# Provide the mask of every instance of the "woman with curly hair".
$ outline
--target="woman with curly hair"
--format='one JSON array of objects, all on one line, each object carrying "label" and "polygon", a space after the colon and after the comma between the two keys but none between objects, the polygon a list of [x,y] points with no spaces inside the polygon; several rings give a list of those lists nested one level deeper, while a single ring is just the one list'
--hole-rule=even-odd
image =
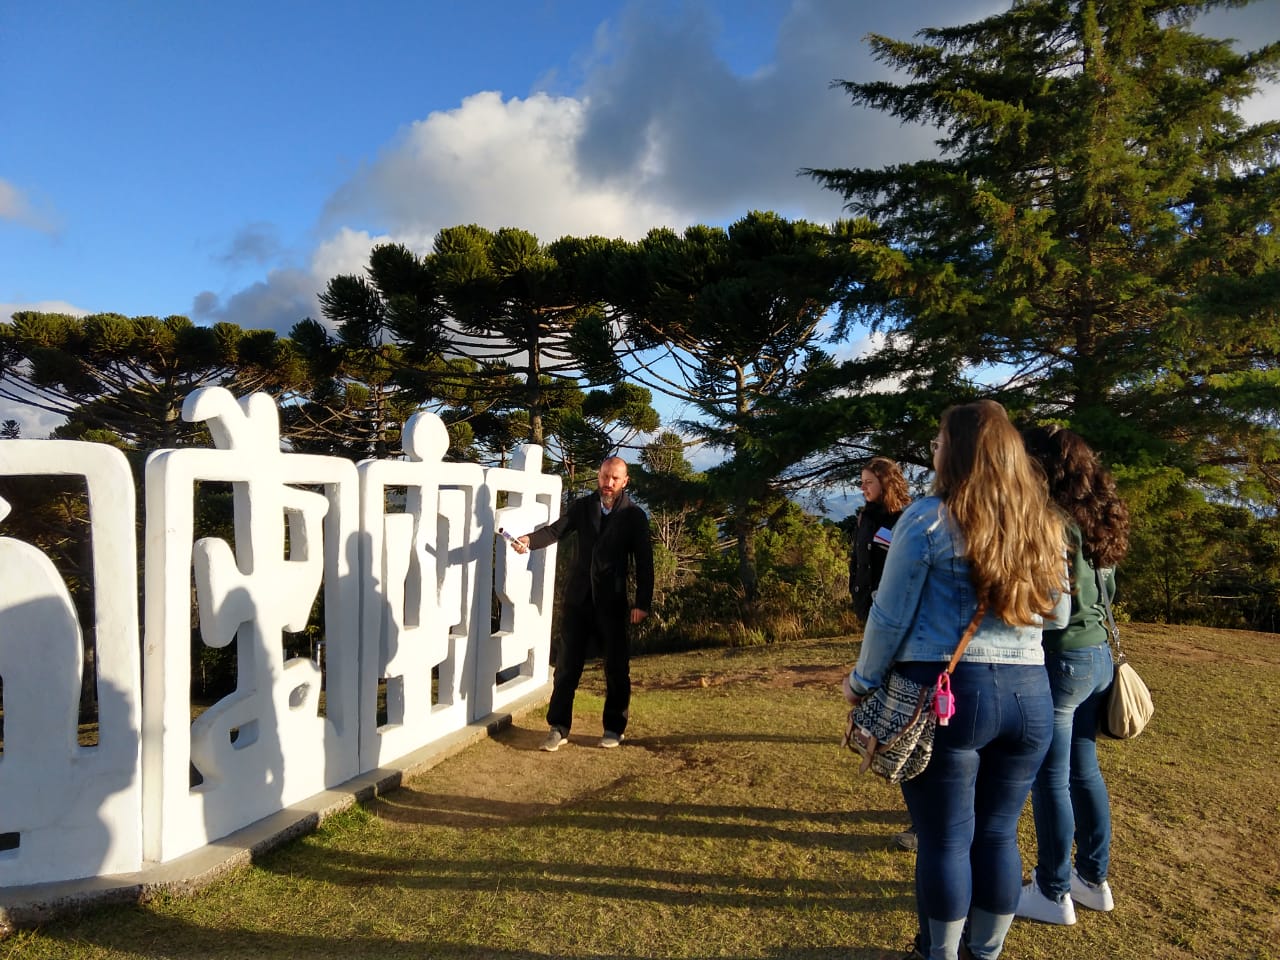
[{"label": "woman with curly hair", "polygon": [[865,505],[859,509],[850,560],[850,586],[853,608],[859,619],[865,623],[883,572],[886,554],[892,538],[892,529],[910,501],[906,480],[898,464],[890,458],[877,456],[869,460],[861,472],[861,485]]},{"label": "woman with curly hair", "polygon": [[[1109,795],[1099,767],[1096,746],[1098,723],[1115,670],[1108,642],[1105,605],[1115,594],[1114,569],[1128,549],[1129,515],[1110,474],[1083,439],[1069,429],[1038,427],[1023,432],[1025,447],[1046,473],[1051,499],[1069,519],[1072,584],[1070,617],[1067,627],[1044,631],[1045,656],[1054,702],[1053,740],[1031,791],[1038,855],[1033,880],[1022,889],[1017,915],[1050,923],[1068,925],[1076,922],[1074,902],[1094,910],[1109,911],[1115,906],[1107,879],[1111,830]],[[1074,837],[1076,852],[1074,870],[1071,856]]]},{"label": "woman with curly hair", "polygon": [[1044,618],[1063,626],[1067,620],[1065,522],[1048,500],[1044,482],[1002,406],[988,399],[947,409],[933,445],[935,476],[931,495],[909,505],[896,525],[881,584],[869,615],[857,665],[844,682],[844,697],[854,705],[885,681],[891,667],[916,683],[932,685],[949,661],[969,623],[977,617],[979,626],[950,680],[956,709],[947,726],[938,725],[930,763],[921,774],[903,783],[903,793],[919,837],[915,878],[919,931],[911,956],[956,960],[965,936],[968,955],[985,960],[999,956],[1019,898],[1023,876],[1016,835],[1020,813],[1052,736],[1053,710],[1041,639]]}]

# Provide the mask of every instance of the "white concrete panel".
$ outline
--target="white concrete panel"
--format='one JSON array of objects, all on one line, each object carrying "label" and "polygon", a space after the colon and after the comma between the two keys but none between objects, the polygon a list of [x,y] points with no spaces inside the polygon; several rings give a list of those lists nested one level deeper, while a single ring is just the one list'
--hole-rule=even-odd
[{"label": "white concrete panel", "polygon": [[[362,610],[361,765],[363,771],[387,764],[467,724],[469,689],[464,683],[470,658],[474,594],[480,553],[491,546],[477,519],[477,494],[484,480],[479,465],[442,462],[448,447],[448,431],[436,414],[418,413],[405,424],[402,443],[406,459],[399,461],[366,461],[359,466],[361,482],[361,606]],[[378,687],[383,680],[386,685],[387,713],[384,724],[378,725]],[[389,503],[388,488],[404,488],[400,503]]]},{"label": "white concrete panel", "polygon": [[[98,714],[98,743],[80,747],[77,737],[78,711],[83,667],[82,629],[65,582],[49,558],[32,544],[0,536],[0,677],[3,681],[4,745],[0,773],[0,887],[138,870],[142,859],[138,620],[136,596],[135,491],[127,462],[119,450],[102,444],[44,440],[0,440],[0,475],[52,475],[84,478],[89,506]],[[0,531],[10,506],[0,499]]]},{"label": "white concrete panel", "polygon": [[532,444],[522,447],[513,458],[512,467],[486,469],[479,511],[482,523],[490,532],[494,548],[482,557],[481,577],[492,582],[492,600],[486,591],[484,602],[486,613],[495,601],[498,608],[498,629],[492,629],[488,618],[477,617],[478,636],[474,690],[476,717],[495,711],[550,681],[550,639],[557,546],[518,555],[496,532],[501,529],[520,536],[559,517],[561,486],[560,477],[541,473],[542,447]]},{"label": "white concrete panel", "polygon": [[[145,666],[143,759],[145,856],[165,862],[347,779],[359,772],[359,594],[357,580],[358,474],[346,459],[281,452],[275,402],[260,393],[239,401],[223,388],[204,388],[191,394],[184,405],[183,418],[208,425],[217,448],[159,451],[146,465]],[[214,647],[236,641],[237,685],[235,690],[190,722],[190,656],[193,586],[201,642]],[[198,482],[230,483],[234,502],[234,545],[213,537],[194,541],[194,503]],[[324,708],[321,712],[321,668],[306,658],[283,659],[283,633],[303,629],[323,586]],[[192,787],[192,766],[201,781]]]}]

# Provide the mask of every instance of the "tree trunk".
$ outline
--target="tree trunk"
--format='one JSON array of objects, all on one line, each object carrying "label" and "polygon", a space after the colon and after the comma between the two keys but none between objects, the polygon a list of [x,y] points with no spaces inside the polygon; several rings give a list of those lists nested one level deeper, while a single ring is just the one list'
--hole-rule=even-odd
[{"label": "tree trunk", "polygon": [[749,505],[739,501],[735,506],[735,514],[733,526],[737,539],[738,572],[749,611],[756,598],[758,586],[755,563],[754,530],[749,515]]},{"label": "tree trunk", "polygon": [[[757,595],[758,580],[755,561],[754,528],[751,519],[751,501],[746,495],[734,497],[734,520],[733,527],[737,536],[738,569],[747,607],[746,613],[749,618]],[[741,424],[750,413],[750,406],[744,365],[738,364],[735,368],[736,409],[740,423],[735,429],[735,459],[743,453],[740,448]]]},{"label": "tree trunk", "polygon": [[530,420],[530,431],[529,442],[543,446],[544,442],[540,377],[541,372],[540,341],[536,316],[529,318],[526,330],[526,347],[528,354],[528,370],[526,384],[527,408]]}]

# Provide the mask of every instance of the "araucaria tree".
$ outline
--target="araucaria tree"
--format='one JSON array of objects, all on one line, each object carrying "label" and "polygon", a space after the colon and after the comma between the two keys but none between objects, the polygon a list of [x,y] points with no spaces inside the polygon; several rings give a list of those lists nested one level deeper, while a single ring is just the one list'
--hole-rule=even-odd
[{"label": "araucaria tree", "polygon": [[[327,318],[335,324],[344,357],[371,357],[385,368],[385,386],[390,395],[446,400],[471,429],[465,438],[461,419],[452,420],[455,442],[467,440],[502,457],[515,442],[546,443],[551,432],[547,421],[562,422],[582,404],[582,383],[615,385],[621,377],[601,307],[583,295],[565,263],[593,244],[568,237],[546,246],[528,232],[511,227],[492,231],[473,224],[441,229],[430,252],[421,258],[401,245],[385,244],[372,250],[368,277],[342,276],[332,279],[322,300]],[[580,447],[561,438],[563,449]]]},{"label": "araucaria tree", "polygon": [[806,453],[778,436],[765,412],[770,402],[799,392],[816,370],[825,371],[831,360],[821,348],[828,335],[822,324],[832,304],[842,265],[827,228],[803,221],[790,221],[773,213],[753,212],[726,228],[695,226],[680,233],[658,228],[627,249],[610,251],[608,291],[604,295],[638,355],[648,355],[651,361],[640,365],[633,357],[627,373],[646,386],[687,402],[701,417],[684,425],[686,431],[728,455],[708,476],[730,505],[729,527],[738,552],[738,571],[745,598],[754,600],[757,584],[753,539],[764,512],[780,504],[787,469]]},{"label": "araucaria tree", "polygon": [[[443,356],[448,344],[447,318],[417,257],[401,245],[385,244],[372,250],[366,276],[342,275],[332,278],[319,298],[324,316],[334,327],[335,335],[310,317],[291,329],[290,338],[308,365],[313,384],[305,400],[282,411],[289,436],[298,448],[347,456],[355,460],[386,457],[400,452],[400,427],[417,409],[431,408],[453,423],[458,405],[465,405],[465,381],[475,363],[450,363]],[[452,446],[465,449],[472,439],[470,431],[451,429]],[[398,338],[406,330],[413,346],[407,351]]]},{"label": "araucaria tree", "polygon": [[1274,474],[1278,456],[1280,240],[1275,233],[1280,206],[1280,122],[1245,123],[1239,105],[1278,73],[1280,44],[1245,53],[1192,31],[1195,18],[1214,7],[1244,5],[1207,0],[1017,0],[1008,11],[969,25],[920,31],[914,43],[871,36],[875,56],[903,73],[906,82],[840,82],[855,103],[938,128],[938,157],[879,169],[820,169],[809,173],[842,196],[859,219],[852,235],[856,280],[847,291],[845,320],[862,319],[889,337],[875,374],[907,380],[921,371],[952,371],[958,397],[980,380],[982,390],[1031,415],[1069,422],[1122,463],[1164,463],[1192,474],[1227,465],[1235,476]]},{"label": "araucaria tree", "polygon": [[21,311],[0,326],[0,398],[68,417],[57,432],[60,437],[108,442],[144,451],[177,446],[203,431],[202,425],[185,423],[180,416],[183,401],[192,390],[209,385],[224,386],[240,395],[262,390],[279,397],[299,388],[305,380],[305,367],[288,341],[267,330],[248,331],[228,322],[199,327],[184,316],[128,317],[110,312],[79,317],[62,314]]},{"label": "araucaria tree", "polygon": [[607,327],[597,304],[579,299],[567,271],[561,267],[555,244],[546,247],[527,231],[507,227],[494,232],[472,225],[446,228],[436,236],[433,252],[424,262],[454,327],[451,350],[484,362],[485,368],[503,375],[508,371],[522,374],[521,405],[528,415],[528,440],[539,445],[545,443],[544,415],[562,404],[557,391],[577,391],[584,370],[611,356]]}]

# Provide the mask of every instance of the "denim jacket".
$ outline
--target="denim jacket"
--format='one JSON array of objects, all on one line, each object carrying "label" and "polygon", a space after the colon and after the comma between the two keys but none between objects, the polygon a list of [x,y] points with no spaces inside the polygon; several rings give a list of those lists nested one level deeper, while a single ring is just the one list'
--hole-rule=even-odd
[{"label": "denim jacket", "polygon": [[[894,662],[948,662],[978,607],[961,532],[947,513],[940,498],[930,496],[912,503],[899,519],[866,628],[857,664],[849,680],[854,693],[864,695],[881,684]],[[1010,626],[988,611],[964,654],[964,660],[986,663],[1043,664],[1042,625]],[[1069,594],[1063,591],[1048,626],[1066,626],[1070,608]],[[1064,555],[1064,587],[1067,573]]]}]

